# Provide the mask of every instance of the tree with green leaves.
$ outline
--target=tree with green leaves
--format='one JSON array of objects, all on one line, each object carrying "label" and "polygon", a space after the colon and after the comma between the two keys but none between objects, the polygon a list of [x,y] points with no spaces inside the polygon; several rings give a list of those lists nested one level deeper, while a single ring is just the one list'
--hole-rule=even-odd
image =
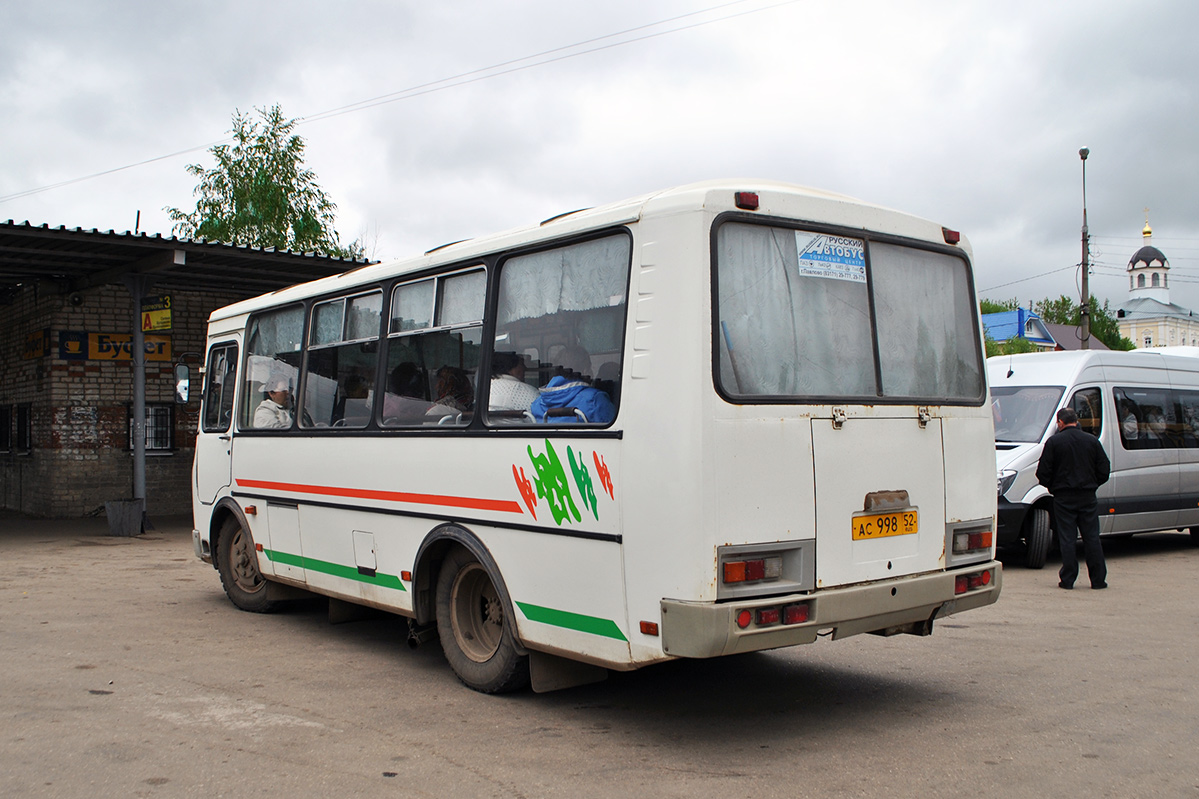
[{"label": "tree with green leaves", "polygon": [[1020,304],[1018,299],[1014,298],[1004,301],[993,301],[982,297],[979,302],[981,314],[1000,313],[1015,310],[1019,308]]},{"label": "tree with green leaves", "polygon": [[209,170],[198,164],[187,165],[187,171],[201,180],[193,193],[198,197],[195,210],[189,213],[173,207],[164,208],[174,222],[174,235],[266,248],[316,253],[338,257],[361,258],[365,254],[359,241],[342,247],[334,225],[336,205],[316,182],[316,174],[303,166],[304,140],[292,132],[298,120],[285,118],[278,104],[268,109],[257,109],[259,120],[235,110],[233,117],[233,143],[216,145],[210,149],[217,165]]},{"label": "tree with green leaves", "polygon": [[[1131,350],[1135,348],[1134,343],[1120,334],[1118,322],[1107,300],[1100,306],[1099,301],[1092,295],[1090,301],[1090,330],[1092,335],[1113,350]],[[1047,298],[1034,304],[1035,311],[1042,320],[1051,323],[1077,326],[1081,324],[1080,306],[1066,295],[1053,300]]]}]

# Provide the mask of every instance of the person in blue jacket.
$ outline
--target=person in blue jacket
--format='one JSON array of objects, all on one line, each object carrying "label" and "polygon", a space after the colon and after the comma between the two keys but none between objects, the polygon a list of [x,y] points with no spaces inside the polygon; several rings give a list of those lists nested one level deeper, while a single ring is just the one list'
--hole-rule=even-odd
[{"label": "person in blue jacket", "polygon": [[[607,424],[615,419],[615,406],[608,394],[590,385],[590,356],[582,347],[567,347],[558,357],[559,371],[541,390],[538,398],[534,400],[529,410],[539,422],[548,421],[547,414],[552,409],[563,408],[576,409],[581,412],[589,423]],[[554,422],[572,422],[583,421],[576,416],[551,417]]]}]

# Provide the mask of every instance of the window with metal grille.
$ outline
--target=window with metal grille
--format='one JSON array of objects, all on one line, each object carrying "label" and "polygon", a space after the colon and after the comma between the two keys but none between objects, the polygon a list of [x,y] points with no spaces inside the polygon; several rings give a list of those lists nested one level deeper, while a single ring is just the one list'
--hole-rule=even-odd
[{"label": "window with metal grille", "polygon": [[0,453],[7,453],[11,451],[12,447],[12,421],[13,411],[11,405],[0,406]]},{"label": "window with metal grille", "polygon": [[[175,406],[171,403],[147,403],[145,421],[145,447],[147,452],[154,451],[173,451],[173,432],[174,428],[173,419]],[[128,432],[127,437],[128,447],[131,451],[134,446],[133,435],[134,431],[132,407],[128,415]]]},{"label": "window with metal grille", "polygon": [[32,449],[32,406],[28,403],[16,405],[16,414],[15,437],[13,451],[19,454],[29,454]]}]

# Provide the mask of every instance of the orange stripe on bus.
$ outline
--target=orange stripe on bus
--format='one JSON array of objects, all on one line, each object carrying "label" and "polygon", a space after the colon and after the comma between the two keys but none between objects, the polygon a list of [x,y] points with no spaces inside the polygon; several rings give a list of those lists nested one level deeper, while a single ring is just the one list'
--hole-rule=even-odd
[{"label": "orange stripe on bus", "polygon": [[297,484],[261,480],[237,479],[238,487],[255,488],[328,496],[388,501],[523,514],[523,509],[517,501],[497,500],[412,493],[351,488]]}]

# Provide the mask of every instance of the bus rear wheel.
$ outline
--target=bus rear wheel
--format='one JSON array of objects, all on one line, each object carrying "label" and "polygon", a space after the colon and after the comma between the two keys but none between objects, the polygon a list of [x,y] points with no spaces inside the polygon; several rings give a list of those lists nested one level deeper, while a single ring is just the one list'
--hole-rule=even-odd
[{"label": "bus rear wheel", "polygon": [[268,585],[259,568],[256,549],[251,535],[235,517],[229,517],[222,526],[218,543],[218,569],[224,590],[231,602],[239,609],[252,612],[270,612],[276,607],[276,603],[268,599]]},{"label": "bus rear wheel", "polygon": [[488,570],[464,549],[456,548],[450,552],[442,564],[437,583],[436,612],[439,635],[443,650],[451,667],[462,682],[472,689],[486,693],[501,693],[520,689],[529,683],[528,657],[517,653],[511,622],[507,617],[500,595]]}]

